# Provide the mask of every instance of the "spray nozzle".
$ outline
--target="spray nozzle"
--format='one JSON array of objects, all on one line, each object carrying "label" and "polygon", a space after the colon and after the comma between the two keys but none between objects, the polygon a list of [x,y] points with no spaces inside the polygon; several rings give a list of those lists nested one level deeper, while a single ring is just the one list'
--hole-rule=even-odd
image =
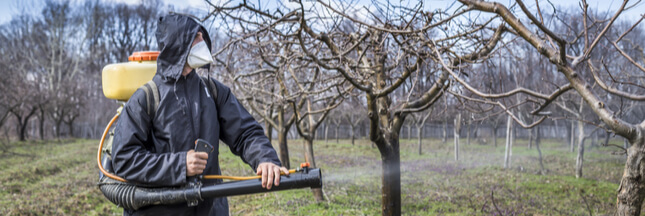
[{"label": "spray nozzle", "polygon": [[308,172],[310,168],[310,164],[307,162],[304,163],[302,163],[301,162],[300,167],[299,167],[294,170],[297,172],[303,172],[308,173]]}]

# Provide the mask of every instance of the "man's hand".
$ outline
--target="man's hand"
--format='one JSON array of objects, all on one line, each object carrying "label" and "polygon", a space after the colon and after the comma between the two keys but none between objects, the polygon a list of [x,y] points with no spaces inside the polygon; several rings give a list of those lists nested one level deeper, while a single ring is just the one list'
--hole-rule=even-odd
[{"label": "man's hand", "polygon": [[202,174],[206,166],[208,157],[208,154],[204,152],[196,152],[193,150],[191,150],[187,152],[186,159],[186,176],[190,177],[193,176],[197,175]]},{"label": "man's hand", "polygon": [[257,170],[257,175],[262,175],[262,187],[264,188],[271,189],[272,185],[279,186],[280,176],[280,172],[282,172],[286,174],[284,175],[289,175],[289,171],[284,167],[280,167],[277,165],[273,163],[269,162],[259,163]]}]

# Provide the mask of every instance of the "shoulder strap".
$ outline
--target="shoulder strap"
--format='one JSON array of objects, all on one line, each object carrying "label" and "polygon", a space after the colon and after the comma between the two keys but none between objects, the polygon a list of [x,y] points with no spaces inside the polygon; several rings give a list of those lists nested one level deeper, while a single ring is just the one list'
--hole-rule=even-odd
[{"label": "shoulder strap", "polygon": [[159,103],[159,94],[158,89],[156,84],[152,79],[142,86],[142,88],[145,93],[146,99],[147,113],[152,119],[154,116]]},{"label": "shoulder strap", "polygon": [[210,94],[213,99],[216,106],[217,108],[217,98],[218,94],[217,87],[213,80],[206,77],[203,77],[199,76],[206,85]]}]

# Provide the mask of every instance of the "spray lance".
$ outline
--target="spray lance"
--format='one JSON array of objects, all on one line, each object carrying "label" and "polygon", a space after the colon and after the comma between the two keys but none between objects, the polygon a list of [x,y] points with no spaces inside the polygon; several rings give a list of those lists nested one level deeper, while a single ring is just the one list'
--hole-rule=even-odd
[{"label": "spray lance", "polygon": [[[309,168],[309,163],[303,163],[299,168],[290,170],[288,177],[282,173],[279,186],[275,186],[270,190],[261,187],[261,176],[240,177],[236,176],[208,175],[201,175],[189,179],[186,185],[178,187],[150,187],[143,185],[136,185],[114,174],[111,165],[111,158],[103,154],[103,147],[111,127],[120,115],[121,107],[110,121],[105,129],[100,141],[97,156],[97,162],[100,172],[99,188],[108,200],[126,209],[136,210],[143,207],[153,205],[165,205],[185,203],[189,206],[194,206],[206,198],[210,198],[250,194],[301,188],[322,188],[321,170],[317,168]],[[107,65],[103,70],[102,76],[103,92],[106,97],[118,100],[123,104],[137,89],[151,79],[156,70],[156,58],[160,52],[138,52],[129,57],[130,62]],[[210,152],[214,149],[207,141],[199,139],[195,141],[195,151]],[[211,185],[205,185],[201,184],[201,179],[227,179],[233,181]]]}]

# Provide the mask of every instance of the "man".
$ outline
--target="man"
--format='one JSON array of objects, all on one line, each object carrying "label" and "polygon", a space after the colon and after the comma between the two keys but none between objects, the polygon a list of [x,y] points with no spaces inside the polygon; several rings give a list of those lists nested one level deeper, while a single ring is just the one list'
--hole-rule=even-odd
[{"label": "man", "polygon": [[[217,95],[215,103],[206,84],[193,69],[205,66],[212,62],[210,39],[205,28],[189,17],[174,14],[159,18],[156,34],[158,46],[161,51],[157,61],[157,71],[153,79],[158,87],[159,95],[159,104],[154,115],[149,116],[146,110],[148,106],[144,92],[138,89],[126,104],[116,126],[112,154],[115,173],[130,182],[151,186],[177,186],[186,185],[188,177],[203,174],[220,174],[217,148],[220,139],[227,144],[233,153],[239,156],[262,176],[262,186],[268,189],[279,185],[280,171],[288,174],[287,168],[281,167],[276,153],[260,126],[239,102],[227,87],[216,81]],[[185,204],[166,206],[154,205],[134,211],[125,210],[123,215],[228,215],[228,204],[226,198],[213,198],[200,201],[199,206],[189,207]],[[194,141],[199,138],[206,140],[215,147],[215,151],[208,153],[193,151]],[[221,180],[203,180],[203,184],[212,184],[221,182]]]}]

